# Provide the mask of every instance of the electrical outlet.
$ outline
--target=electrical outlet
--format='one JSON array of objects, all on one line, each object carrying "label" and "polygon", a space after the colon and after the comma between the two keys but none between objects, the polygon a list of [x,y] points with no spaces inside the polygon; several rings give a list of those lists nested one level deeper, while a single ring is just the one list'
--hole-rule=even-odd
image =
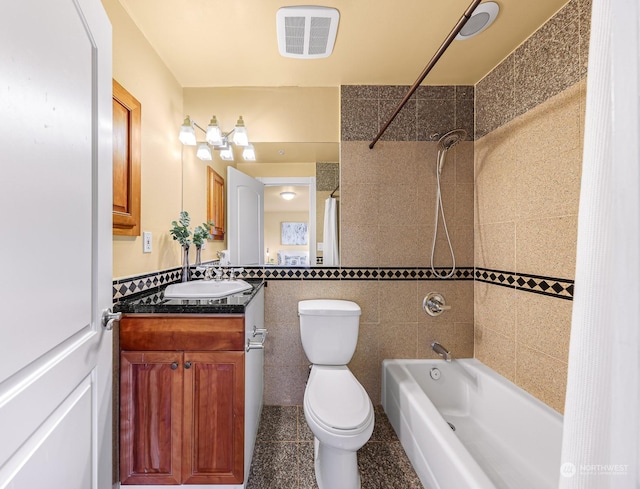
[{"label": "electrical outlet", "polygon": [[204,250],[206,249],[207,240],[205,239],[202,244],[201,249]]},{"label": "electrical outlet", "polygon": [[146,253],[151,253],[152,251],[152,233],[150,232],[143,232],[143,252]]}]

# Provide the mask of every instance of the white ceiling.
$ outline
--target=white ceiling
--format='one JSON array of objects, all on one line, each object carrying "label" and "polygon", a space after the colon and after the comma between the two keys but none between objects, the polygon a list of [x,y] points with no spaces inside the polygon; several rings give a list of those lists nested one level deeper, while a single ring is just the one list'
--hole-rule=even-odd
[{"label": "white ceiling", "polygon": [[[303,60],[281,57],[278,52],[276,33],[276,11],[289,3],[273,0],[119,0],[123,6],[183,87],[284,86],[334,86],[354,84],[409,85],[415,81],[447,35],[470,4],[470,0],[326,0],[321,5],[337,8],[341,16],[335,48],[331,56],[323,59]],[[475,84],[565,4],[568,0],[496,0],[501,8],[496,21],[491,27],[472,39],[454,42],[422,84]]]}]

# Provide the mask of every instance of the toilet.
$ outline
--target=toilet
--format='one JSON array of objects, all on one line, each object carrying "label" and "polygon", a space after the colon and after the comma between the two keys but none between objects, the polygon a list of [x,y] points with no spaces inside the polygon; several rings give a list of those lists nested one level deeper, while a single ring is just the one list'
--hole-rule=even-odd
[{"label": "toilet", "polygon": [[346,365],[351,359],[356,348],[361,310],[355,302],[341,300],[307,300],[299,302],[298,309],[302,346],[312,365],[304,396],[304,412],[306,421],[314,435],[314,451],[316,479],[319,489],[357,489],[361,488],[357,462],[357,452],[370,438],[374,425],[374,412],[372,403],[365,390]]}]

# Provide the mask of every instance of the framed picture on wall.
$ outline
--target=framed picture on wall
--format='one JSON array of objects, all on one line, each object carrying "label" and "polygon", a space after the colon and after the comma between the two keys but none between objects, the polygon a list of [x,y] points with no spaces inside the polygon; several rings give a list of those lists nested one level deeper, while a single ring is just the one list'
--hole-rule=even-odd
[{"label": "framed picture on wall", "polygon": [[281,222],[281,245],[308,245],[308,222]]}]

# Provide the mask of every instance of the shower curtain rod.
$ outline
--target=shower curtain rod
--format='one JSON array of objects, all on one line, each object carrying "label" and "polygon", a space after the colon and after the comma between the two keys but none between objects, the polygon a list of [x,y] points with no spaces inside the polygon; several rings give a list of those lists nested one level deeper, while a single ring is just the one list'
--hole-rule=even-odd
[{"label": "shower curtain rod", "polygon": [[403,107],[444,53],[454,39],[462,29],[471,16],[476,7],[480,4],[482,0],[474,0],[464,13],[430,61],[419,77],[410,88],[408,92],[398,106],[393,114],[371,142],[368,148],[373,149],[376,143],[384,133]]}]

